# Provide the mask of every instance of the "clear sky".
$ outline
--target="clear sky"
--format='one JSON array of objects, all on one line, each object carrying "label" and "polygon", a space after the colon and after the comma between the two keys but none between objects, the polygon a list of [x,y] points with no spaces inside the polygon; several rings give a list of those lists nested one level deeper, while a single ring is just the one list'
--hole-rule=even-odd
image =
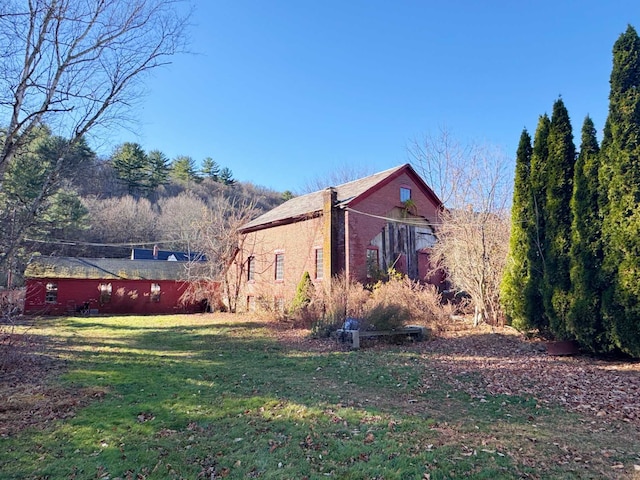
[{"label": "clear sky", "polygon": [[553,103],[561,94],[571,118],[577,145],[584,116],[590,114],[601,137],[607,110],[613,44],[629,23],[640,31],[640,0],[470,1],[414,0],[197,0],[190,37],[193,54],[176,56],[171,65],[155,72],[148,82],[148,93],[134,114],[139,120],[135,135],[128,131],[113,132],[112,145],[127,141],[138,142],[147,150],[159,149],[168,156],[189,155],[199,162],[207,156],[232,170],[235,178],[282,191],[298,191],[310,180],[346,165],[378,171],[408,162],[407,147],[410,142],[445,128],[459,141],[497,146],[513,159],[523,127],[533,135],[539,115],[551,112]]}]

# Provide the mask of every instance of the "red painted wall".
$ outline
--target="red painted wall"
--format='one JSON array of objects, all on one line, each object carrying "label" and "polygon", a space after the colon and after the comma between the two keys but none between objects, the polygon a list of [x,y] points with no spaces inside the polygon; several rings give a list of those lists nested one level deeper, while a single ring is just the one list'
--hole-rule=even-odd
[{"label": "red painted wall", "polygon": [[[411,198],[415,206],[417,214],[426,218],[434,224],[438,221],[439,208],[418,186],[410,175],[404,172],[360,200],[352,203],[349,207],[354,210],[377,216],[383,217],[395,207],[403,207],[400,197],[400,187],[407,187],[411,188]],[[367,268],[366,261],[366,250],[373,238],[380,233],[386,224],[386,220],[367,215],[363,215],[352,211],[347,211],[345,220],[346,224],[346,242],[347,272],[350,277],[362,282],[366,281]]]},{"label": "red painted wall", "polygon": [[[73,312],[87,301],[91,309],[95,309],[100,313],[124,314],[129,313],[146,314],[188,313],[199,311],[200,304],[181,305],[179,299],[187,287],[187,283],[174,281],[124,280],[64,279],[38,279],[26,279],[25,313],[30,314],[65,315]],[[54,304],[45,302],[45,296],[46,286],[49,282],[58,284],[57,300]],[[101,304],[99,286],[104,283],[110,283],[112,288],[111,299],[107,302]],[[160,294],[159,301],[151,301],[151,283],[156,283],[160,285]]]}]

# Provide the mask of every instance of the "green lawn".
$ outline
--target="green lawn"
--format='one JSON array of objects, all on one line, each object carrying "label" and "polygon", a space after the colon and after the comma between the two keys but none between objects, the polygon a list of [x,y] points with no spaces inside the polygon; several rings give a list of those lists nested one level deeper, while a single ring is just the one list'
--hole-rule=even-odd
[{"label": "green lawn", "polygon": [[[38,344],[47,346],[36,354],[64,360],[64,368],[52,372],[45,386],[30,393],[55,404],[57,391],[68,399],[61,404],[73,407],[73,416],[61,412],[32,426],[0,437],[0,479],[203,479],[226,478],[300,479],[333,478],[341,479],[550,478],[622,478],[626,471],[610,469],[615,460],[632,465],[635,458],[602,458],[601,452],[633,440],[633,428],[621,425],[617,436],[592,433],[588,421],[555,407],[542,408],[529,398],[485,395],[482,402],[472,401],[468,395],[455,389],[429,361],[428,349],[417,350],[394,345],[352,352],[322,344],[325,348],[306,348],[307,343],[288,345],[278,341],[265,324],[229,315],[182,316],[39,319],[26,333]],[[4,412],[35,401],[31,397],[13,398],[3,389]],[[428,377],[430,388],[423,388]]]}]

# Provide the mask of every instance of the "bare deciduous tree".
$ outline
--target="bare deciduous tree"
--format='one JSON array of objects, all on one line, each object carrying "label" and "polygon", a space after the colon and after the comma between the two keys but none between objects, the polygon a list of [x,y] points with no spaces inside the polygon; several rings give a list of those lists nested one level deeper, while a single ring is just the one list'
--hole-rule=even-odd
[{"label": "bare deciduous tree", "polygon": [[449,280],[455,288],[468,293],[476,310],[475,323],[488,322],[494,325],[501,322],[502,317],[499,301],[500,284],[508,250],[509,234],[508,202],[511,198],[511,184],[510,161],[497,149],[486,146],[470,145],[461,145],[454,140],[448,131],[441,130],[439,138],[428,137],[421,143],[415,142],[410,148],[414,166],[441,198],[447,207],[437,228],[438,243],[433,247],[432,258],[438,266],[447,272]]},{"label": "bare deciduous tree", "polygon": [[159,238],[170,243],[164,243],[163,245],[170,248],[188,252],[198,249],[196,245],[197,237],[194,232],[198,224],[202,221],[203,213],[207,210],[207,206],[206,202],[192,192],[182,192],[178,196],[161,199],[158,203],[158,207],[160,212],[157,225]]},{"label": "bare deciduous tree", "polygon": [[349,165],[345,164],[340,167],[331,170],[325,175],[320,175],[307,180],[302,188],[301,194],[304,194],[322,190],[330,186],[334,186],[339,185],[368,176],[374,173],[370,166],[365,166]]},{"label": "bare deciduous tree", "polygon": [[[157,225],[158,215],[148,199],[136,199],[130,196],[125,196],[101,200],[94,197],[83,198],[83,204],[88,211],[91,222],[91,227],[84,237],[90,242],[121,244],[143,242],[157,239],[159,235]],[[123,246],[123,253],[128,250]]]},{"label": "bare deciduous tree", "polygon": [[[193,243],[199,253],[203,254],[206,258],[205,262],[196,261],[190,262],[188,270],[188,278],[190,282],[190,286],[185,294],[184,300],[196,301],[205,300],[213,307],[223,299],[229,311],[235,312],[246,265],[246,259],[240,257],[244,251],[242,242],[247,238],[239,234],[240,227],[248,222],[254,215],[254,206],[250,203],[237,204],[220,195],[209,207],[202,212],[201,218],[193,224]],[[212,287],[218,284],[223,291],[218,292]]]},{"label": "bare deciduous tree", "polygon": [[[16,0],[0,2],[0,125],[3,134],[0,140],[0,188],[8,164],[27,142],[32,131],[43,123],[49,126],[54,134],[67,139],[69,151],[83,138],[97,127],[106,127],[116,122],[123,123],[131,106],[140,96],[143,77],[151,70],[169,62],[169,57],[185,48],[185,26],[190,12],[181,11],[182,0],[111,0],[89,1],[61,0]],[[43,185],[42,192],[32,203],[29,213],[34,217],[65,164],[67,155],[62,151]],[[1,264],[17,246],[12,244],[0,259]]]}]

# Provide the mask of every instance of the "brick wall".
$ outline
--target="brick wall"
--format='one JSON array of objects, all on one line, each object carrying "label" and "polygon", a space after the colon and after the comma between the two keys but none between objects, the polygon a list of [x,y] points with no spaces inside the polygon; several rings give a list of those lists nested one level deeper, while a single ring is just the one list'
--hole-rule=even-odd
[{"label": "brick wall", "polygon": [[[322,284],[322,280],[315,280],[316,269],[315,248],[323,248],[323,219],[322,216],[306,220],[248,233],[244,243],[244,259],[253,256],[255,263],[255,271],[254,280],[249,282],[244,281],[239,306],[245,305],[247,296],[263,297],[265,301],[271,301],[276,298],[284,298],[285,304],[293,298],[298,284],[304,272],[308,271],[315,283]],[[275,261],[276,253],[282,253],[284,257],[284,278],[280,280],[275,280]]]},{"label": "brick wall", "polygon": [[[430,198],[406,172],[377,189],[369,195],[356,202],[350,204],[351,211],[347,211],[345,220],[346,240],[346,255],[348,259],[348,273],[351,277],[360,281],[366,281],[367,268],[366,263],[366,251],[373,238],[383,230],[387,222],[382,218],[375,218],[374,216],[385,217],[393,210],[403,209],[404,205],[400,200],[400,187],[411,188],[411,198],[415,207],[414,213],[425,218],[434,224],[437,222],[439,209]],[[360,214],[354,211],[364,212],[372,216]]]},{"label": "brick wall", "polygon": [[[351,210],[336,210],[329,223],[327,203],[331,190],[326,190],[324,211],[315,217],[289,224],[272,227],[248,233],[245,238],[241,261],[245,262],[250,255],[254,258],[254,281],[244,281],[238,308],[247,305],[247,297],[252,296],[255,300],[260,297],[274,305],[274,298],[283,298],[286,305],[292,298],[305,270],[315,279],[315,250],[323,247],[324,261],[324,282],[329,280],[331,271],[338,273],[344,270],[353,279],[363,282],[367,282],[367,248],[387,224],[386,217],[391,214],[398,215],[405,207],[400,198],[400,187],[411,189],[412,208],[415,215],[424,217],[433,224],[437,223],[439,207],[413,176],[405,171],[398,176],[382,182],[375,189],[348,204]],[[284,254],[284,278],[280,281],[275,280],[275,253]],[[332,247],[329,252],[327,235],[328,231],[333,231]],[[416,264],[414,270],[424,270],[426,260],[422,260],[422,269]],[[323,280],[314,280],[317,285],[321,285]]]}]

